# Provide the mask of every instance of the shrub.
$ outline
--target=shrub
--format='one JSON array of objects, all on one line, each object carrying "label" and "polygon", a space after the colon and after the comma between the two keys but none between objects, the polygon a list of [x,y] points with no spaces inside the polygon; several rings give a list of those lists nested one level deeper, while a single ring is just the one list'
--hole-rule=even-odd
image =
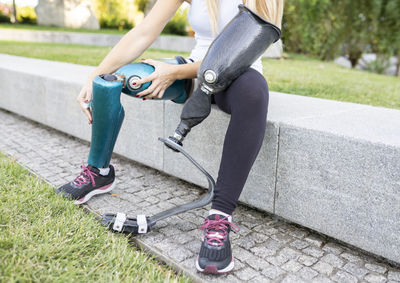
[{"label": "shrub", "polygon": [[178,10],[172,18],[165,27],[162,33],[166,34],[187,35],[187,28],[188,24],[187,17],[188,9],[182,10],[184,9],[178,9]]},{"label": "shrub", "polygon": [[25,6],[27,7],[23,7],[19,8],[18,9],[17,19],[19,23],[28,24],[35,24],[37,23],[37,19],[35,11],[33,7]]},{"label": "shrub", "polygon": [[130,5],[129,1],[111,0],[94,0],[93,3],[96,16],[99,21],[101,28],[109,28],[128,29],[132,28],[134,25],[134,21],[129,19],[129,15],[130,9],[127,9]]},{"label": "shrub", "polygon": [[0,24],[1,22],[6,23],[10,23],[10,19],[11,9],[7,6],[3,4],[0,3]]}]

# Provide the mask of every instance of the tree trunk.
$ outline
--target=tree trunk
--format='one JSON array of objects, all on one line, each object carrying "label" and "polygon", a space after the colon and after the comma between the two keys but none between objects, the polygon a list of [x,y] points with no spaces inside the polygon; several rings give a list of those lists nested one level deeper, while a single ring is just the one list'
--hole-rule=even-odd
[{"label": "tree trunk", "polygon": [[158,0],[149,0],[146,5],[146,7],[144,13],[145,16],[149,13],[152,8],[157,1]]},{"label": "tree trunk", "polygon": [[16,23],[18,22],[17,17],[17,12],[15,0],[13,0],[13,5],[11,21],[12,23]]},{"label": "tree trunk", "polygon": [[352,68],[355,68],[358,62],[361,57],[362,53],[361,51],[351,51],[353,52],[349,52],[348,57],[349,55],[349,59],[351,63]]},{"label": "tree trunk", "polygon": [[396,67],[395,76],[400,76],[400,50],[397,55],[397,60]]}]

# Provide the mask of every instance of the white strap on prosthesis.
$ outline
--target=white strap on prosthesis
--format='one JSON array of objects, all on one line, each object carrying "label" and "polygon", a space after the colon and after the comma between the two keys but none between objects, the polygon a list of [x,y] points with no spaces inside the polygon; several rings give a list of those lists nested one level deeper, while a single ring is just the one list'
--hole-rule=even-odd
[{"label": "white strap on prosthesis", "polygon": [[122,231],[123,225],[126,220],[126,214],[124,213],[117,213],[114,223],[113,228],[113,230],[120,232]]},{"label": "white strap on prosthesis", "polygon": [[147,233],[148,226],[147,224],[147,220],[145,215],[137,215],[138,232],[139,234],[146,233]]}]

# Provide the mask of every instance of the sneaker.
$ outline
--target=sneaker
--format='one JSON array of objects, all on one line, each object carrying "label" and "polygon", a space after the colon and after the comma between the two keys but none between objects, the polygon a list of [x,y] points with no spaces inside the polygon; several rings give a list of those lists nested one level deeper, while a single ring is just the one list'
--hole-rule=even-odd
[{"label": "sneaker", "polygon": [[231,229],[235,232],[239,231],[238,227],[230,222],[227,217],[217,214],[213,214],[206,217],[204,224],[199,228],[204,230],[202,243],[199,255],[196,262],[196,267],[199,272],[214,274],[218,274],[230,272],[234,266],[234,259],[232,255],[231,247],[229,239],[229,233]]},{"label": "sneaker", "polygon": [[80,166],[82,170],[80,173],[73,181],[69,183],[64,185],[56,190],[56,193],[70,199],[75,200],[75,204],[81,204],[86,203],[89,199],[95,195],[106,193],[112,190],[115,186],[115,174],[114,167],[110,164],[110,170],[107,176],[100,175],[100,170],[97,168],[89,165],[84,167],[84,164]]}]

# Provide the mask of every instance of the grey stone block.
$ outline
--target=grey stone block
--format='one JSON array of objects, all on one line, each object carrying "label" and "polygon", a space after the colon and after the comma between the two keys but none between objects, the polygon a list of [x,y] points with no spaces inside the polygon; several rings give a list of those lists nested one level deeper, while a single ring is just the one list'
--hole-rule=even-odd
[{"label": "grey stone block", "polygon": [[397,223],[400,216],[400,166],[398,159],[400,148],[379,143],[374,144],[360,140],[356,140],[337,135],[329,134],[319,131],[289,126],[281,126],[278,163],[276,213],[283,217],[364,249],[384,256],[395,261],[400,261],[400,242],[398,236],[400,229]]}]

